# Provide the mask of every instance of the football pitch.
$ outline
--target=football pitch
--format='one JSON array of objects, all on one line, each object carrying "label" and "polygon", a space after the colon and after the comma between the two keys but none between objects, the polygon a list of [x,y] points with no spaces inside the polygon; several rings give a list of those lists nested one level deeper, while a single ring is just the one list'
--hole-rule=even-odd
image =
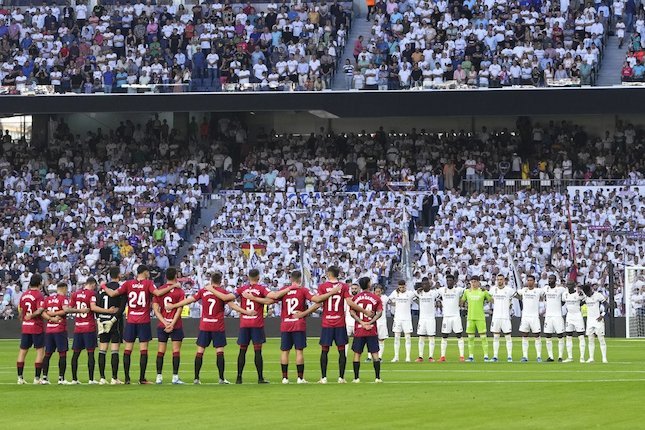
[{"label": "football pitch", "polygon": [[[375,384],[372,363],[361,362],[361,384],[353,384],[352,355],[348,354],[346,385],[335,383],[338,376],[337,352],[331,350],[327,385],[316,384],[320,376],[318,339],[310,338],[305,354],[305,376],[309,385],[295,385],[296,372],[293,354],[289,370],[291,385],[281,385],[278,339],[269,339],[264,350],[265,376],[272,384],[258,386],[252,350],[248,351],[244,385],[218,386],[214,349],[206,350],[201,376],[202,386],[193,386],[194,339],[186,339],[182,352],[180,375],[186,386],[171,385],[171,353],[166,353],[163,385],[89,386],[85,354],[81,355],[78,374],[83,384],[78,386],[59,386],[55,384],[58,371],[58,355],[53,355],[50,367],[51,386],[16,385],[15,363],[18,341],[0,341],[0,393],[3,429],[34,429],[63,425],[67,428],[185,428],[249,428],[253,427],[303,429],[350,428],[374,429],[381,428],[453,428],[466,429],[511,428],[536,429],[643,428],[645,424],[642,406],[645,395],[645,340],[608,339],[608,364],[554,363],[519,363],[520,339],[514,339],[515,362],[485,363],[480,359],[474,363],[458,363],[455,340],[451,339],[446,363],[389,363],[392,356],[392,339],[388,340],[382,368],[383,384]],[[230,339],[226,351],[226,378],[233,382],[235,378],[238,350],[234,339]],[[155,381],[156,341],[150,343],[147,379]],[[30,383],[33,379],[34,352],[30,350],[25,367],[25,379]],[[132,357],[132,376],[138,375],[139,356],[135,348]],[[68,355],[67,380],[71,379],[71,351]],[[413,337],[413,359],[416,352],[416,339]],[[577,338],[573,352],[578,356]],[[123,379],[122,361],[118,375]],[[110,366],[108,357],[107,372],[109,378]],[[535,355],[531,341],[531,356]]]}]

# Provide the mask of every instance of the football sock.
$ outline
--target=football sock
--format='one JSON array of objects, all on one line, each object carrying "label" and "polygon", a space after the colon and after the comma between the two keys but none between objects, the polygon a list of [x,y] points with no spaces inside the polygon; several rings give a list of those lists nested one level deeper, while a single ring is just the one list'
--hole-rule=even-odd
[{"label": "football sock", "polygon": [[345,374],[347,357],[346,356],[346,352],[343,348],[343,350],[339,350],[339,357],[338,361],[339,365],[339,376],[340,378],[344,378]]},{"label": "football sock", "polygon": [[112,378],[117,379],[118,373],[119,359],[119,355],[118,351],[112,351],[111,358],[111,360]]},{"label": "football sock", "polygon": [[178,372],[180,364],[180,352],[173,352],[172,362],[173,368],[173,375],[178,375]]},{"label": "football sock", "polygon": [[162,374],[163,368],[164,358],[164,354],[160,352],[157,353],[156,362],[156,368],[157,374]]},{"label": "football sock", "polygon": [[552,359],[553,357],[553,346],[552,339],[550,338],[546,338],[545,343],[547,351],[548,357]]},{"label": "football sock", "polygon": [[66,352],[62,352],[60,353],[59,354],[59,379],[64,379],[65,377],[66,370],[67,364],[67,359]]},{"label": "football sock", "polygon": [[375,360],[373,361],[373,365],[375,372],[375,377],[380,380],[380,376],[381,362],[377,360]]},{"label": "football sock", "polygon": [[408,361],[410,360],[411,350],[411,334],[407,333],[406,335],[405,333],[405,342],[406,360]]},{"label": "football sock", "polygon": [[[440,356],[443,357],[445,357],[447,349],[448,341],[448,339],[446,338],[442,338],[441,341],[441,347],[440,345],[441,352]],[[464,354],[459,354],[462,355]]]},{"label": "football sock", "polygon": [[595,354],[595,336],[592,334],[588,336],[588,355],[589,359],[594,360]]},{"label": "football sock", "polygon": [[385,342],[380,340],[379,341],[379,354],[378,352],[379,358],[380,358],[384,357],[383,356]]},{"label": "football sock", "polygon": [[240,350],[238,356],[237,371],[238,377],[241,377],[245,366],[246,358],[246,348],[240,348]]},{"label": "football sock", "polygon": [[298,364],[296,365],[298,378],[303,379],[304,379],[304,364]]},{"label": "football sock", "polygon": [[498,355],[500,344],[500,338],[499,334],[494,334],[493,337],[493,357],[498,357]]},{"label": "football sock", "polygon": [[565,348],[565,339],[563,338],[559,338],[558,341],[558,357],[561,358],[563,357]]},{"label": "football sock", "polygon": [[540,358],[541,358],[542,352],[542,340],[540,336],[539,336],[535,338],[534,343],[536,351],[537,357]]},{"label": "football sock", "polygon": [[353,364],[354,375],[354,379],[359,379],[360,363],[360,361],[354,361]]},{"label": "football sock", "polygon": [[580,360],[584,359],[585,353],[586,344],[584,335],[579,335],[581,336],[578,336],[579,342]]},{"label": "football sock", "polygon": [[[220,379],[225,379],[224,376],[225,364],[224,353],[222,352],[217,352],[217,356],[216,359],[219,376]],[[200,366],[201,368],[201,363]]]},{"label": "football sock", "polygon": [[474,356],[475,342],[475,336],[473,335],[469,335],[468,338],[468,352],[470,357]]},{"label": "football sock", "polygon": [[419,353],[418,357],[423,357],[424,352],[425,348],[425,338],[421,336],[419,336],[418,341],[418,345]]},{"label": "football sock", "polygon": [[[458,348],[460,357],[464,356],[464,339],[462,338],[458,338],[457,342],[458,344]],[[447,343],[447,338],[446,341]]]},{"label": "football sock", "polygon": [[282,376],[284,379],[288,378],[288,364],[281,364]]},{"label": "football sock", "polygon": [[194,364],[194,368],[195,378],[193,379],[199,379],[199,377],[203,361],[203,353],[202,353],[197,352],[195,356]]},{"label": "football sock", "polygon": [[528,358],[528,355],[529,341],[527,337],[523,337],[522,340],[522,357],[524,358]]},{"label": "football sock", "polygon": [[607,348],[606,341],[604,336],[598,336],[598,337],[602,359],[603,361],[607,361]]},{"label": "football sock", "polygon": [[324,378],[327,376],[328,358],[328,350],[323,349],[321,352],[320,360],[321,372],[322,377]]},{"label": "football sock", "polygon": [[88,361],[88,366],[89,380],[94,380],[95,366],[95,357],[93,349],[92,351],[87,351]]},{"label": "football sock", "polygon": [[147,367],[148,359],[148,351],[146,350],[141,350],[140,353],[140,381],[141,381],[145,380],[145,376]]},{"label": "football sock", "polygon": [[36,378],[40,378],[42,370],[42,362],[35,362],[35,376]]},{"label": "football sock", "polygon": [[43,377],[47,378],[48,374],[51,356],[53,354],[49,353],[46,353],[43,360],[42,365],[42,373]]},{"label": "football sock", "polygon": [[429,340],[429,358],[434,357],[435,345],[435,339],[434,337],[430,337]]},{"label": "football sock", "polygon": [[126,381],[130,381],[130,374],[131,354],[132,350],[124,350],[123,359],[124,370],[125,378]]},{"label": "football sock", "polygon": [[17,369],[18,377],[22,378],[23,376],[24,366],[24,362],[17,362]]},{"label": "football sock", "polygon": [[489,344],[488,339],[486,335],[482,335],[484,336],[480,336],[481,344],[483,352],[484,357],[488,357],[489,355]]},{"label": "football sock", "polygon": [[98,362],[100,377],[101,379],[105,379],[106,356],[106,351],[99,350]]},{"label": "football sock", "polygon": [[566,347],[568,358],[569,359],[573,359],[573,340],[572,336],[567,336],[566,339]]},{"label": "football sock", "polygon": [[80,351],[74,351],[73,354],[71,363],[72,377],[73,380],[78,380],[78,374],[77,376],[78,366],[78,360],[80,355]]},{"label": "football sock", "polygon": [[507,355],[508,357],[512,357],[513,343],[511,334],[507,334],[506,336],[505,334],[506,343]]},{"label": "football sock", "polygon": [[258,380],[262,380],[264,379],[263,374],[263,360],[262,351],[260,350],[255,350],[255,358],[254,360],[258,376]]},{"label": "football sock", "polygon": [[398,359],[399,358],[400,340],[400,333],[395,333],[394,344],[394,359]]}]

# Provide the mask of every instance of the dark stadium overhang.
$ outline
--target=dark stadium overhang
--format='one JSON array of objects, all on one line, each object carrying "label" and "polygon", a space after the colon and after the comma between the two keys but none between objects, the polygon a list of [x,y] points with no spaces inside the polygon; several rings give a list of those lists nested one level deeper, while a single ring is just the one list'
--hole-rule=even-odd
[{"label": "dark stadium overhang", "polygon": [[98,94],[94,95],[76,94],[25,96],[0,96],[0,114],[45,114],[91,112],[282,112],[305,111],[324,118],[434,116],[541,115],[630,114],[645,113],[645,88],[635,87],[612,87],[606,88],[591,87],[583,88],[499,89],[495,90],[387,91],[309,92],[191,93],[157,94]]}]

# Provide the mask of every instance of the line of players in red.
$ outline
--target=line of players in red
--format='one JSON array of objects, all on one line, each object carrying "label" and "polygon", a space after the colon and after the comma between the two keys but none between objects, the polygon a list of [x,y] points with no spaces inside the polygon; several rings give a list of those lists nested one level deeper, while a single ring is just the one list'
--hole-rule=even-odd
[{"label": "line of players in red", "polygon": [[[32,346],[36,351],[34,384],[49,384],[49,361],[56,351],[59,355],[59,385],[78,384],[78,360],[82,350],[87,350],[89,384],[108,384],[105,371],[108,346],[111,352],[111,384],[131,384],[130,365],[135,341],[139,340],[140,362],[139,384],[151,384],[146,378],[148,359],[148,342],[152,339],[151,310],[158,319],[157,334],[159,345],[156,362],[157,374],[156,383],[162,383],[163,363],[168,341],[171,341],[173,364],[172,384],[184,384],[179,377],[181,343],[184,338],[181,316],[182,307],[201,300],[201,313],[194,366],[194,383],[199,384],[204,351],[212,344],[215,349],[220,384],[229,384],[225,377],[224,348],[227,344],[224,321],[226,305],[240,314],[239,345],[236,383],[241,385],[247,350],[252,343],[255,354],[254,361],[260,385],[268,383],[263,374],[262,347],[266,340],[264,329],[264,306],[281,300],[281,357],[282,383],[288,383],[289,352],[296,349],[297,384],[307,383],[304,377],[304,349],[307,345],[306,316],[322,306],[321,357],[321,384],[327,383],[328,350],[335,344],[339,353],[339,383],[345,383],[346,349],[349,340],[345,324],[345,303],[349,306],[351,314],[355,321],[354,339],[352,344],[354,376],[353,382],[359,382],[361,355],[366,347],[372,358],[376,384],[381,382],[379,352],[376,322],[383,312],[381,299],[371,292],[371,281],[367,277],[359,279],[360,293],[352,297],[348,285],[338,280],[339,268],[331,266],[327,272],[327,282],[320,285],[315,295],[302,285],[301,272],[293,271],[290,275],[291,284],[272,292],[259,283],[260,275],[256,268],[248,272],[249,283],[230,293],[221,287],[222,275],[217,272],[211,275],[211,283],[192,296],[185,297],[176,268],[166,270],[167,283],[157,289],[149,276],[148,267],[140,265],[135,279],[120,283],[118,268],[112,268],[109,273],[110,281],[101,285],[97,294],[97,280],[89,278],[82,289],[67,297],[67,284],[58,284],[57,293],[45,298],[42,293],[42,279],[39,274],[32,276],[28,290],[21,297],[19,308],[22,324],[22,334],[17,362],[18,384],[26,384],[23,374],[26,355]],[[75,314],[72,348],[72,382],[65,381],[68,344],[66,314]],[[124,383],[118,379],[119,356],[121,339],[125,345],[123,356]],[[95,350],[98,345],[100,381],[95,381]],[[125,324],[122,319],[126,303],[128,308]]]}]

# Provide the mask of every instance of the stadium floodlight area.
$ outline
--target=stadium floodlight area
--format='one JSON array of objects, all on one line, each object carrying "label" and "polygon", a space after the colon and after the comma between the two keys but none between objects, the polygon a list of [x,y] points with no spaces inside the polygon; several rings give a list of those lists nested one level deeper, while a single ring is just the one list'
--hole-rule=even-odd
[{"label": "stadium floodlight area", "polygon": [[645,266],[629,266],[625,268],[624,292],[626,303],[626,338],[645,338]]}]

